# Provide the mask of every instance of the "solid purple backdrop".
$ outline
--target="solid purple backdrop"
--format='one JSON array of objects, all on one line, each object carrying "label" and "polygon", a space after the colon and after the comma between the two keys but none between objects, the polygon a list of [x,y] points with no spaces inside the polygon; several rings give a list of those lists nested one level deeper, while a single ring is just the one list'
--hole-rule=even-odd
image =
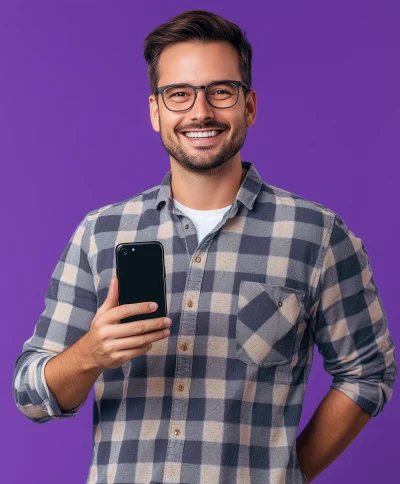
[{"label": "solid purple backdrop", "polygon": [[[52,271],[77,224],[92,209],[128,198],[159,183],[170,166],[168,157],[150,123],[148,105],[149,90],[142,50],[144,38],[153,28],[190,7],[211,10],[241,25],[253,46],[253,87],[259,96],[256,125],[249,129],[241,159],[253,162],[265,181],[332,208],[365,244],[395,343],[399,344],[398,264],[399,217],[398,186],[400,95],[398,1],[274,2],[192,2],[74,1],[8,1],[0,4],[0,136],[2,229],[0,238],[2,259],[1,293],[2,297],[1,414],[3,418],[1,447],[1,483],[66,484],[86,482],[91,456],[93,390],[76,418],[36,425],[24,417],[15,407],[11,383],[15,360],[32,331],[44,306],[44,298]],[[393,398],[378,417],[372,420],[345,452],[315,480],[320,483],[394,483],[399,461],[399,394],[395,389]],[[300,427],[301,431],[330,386],[331,377],[324,372],[317,347]]]}]

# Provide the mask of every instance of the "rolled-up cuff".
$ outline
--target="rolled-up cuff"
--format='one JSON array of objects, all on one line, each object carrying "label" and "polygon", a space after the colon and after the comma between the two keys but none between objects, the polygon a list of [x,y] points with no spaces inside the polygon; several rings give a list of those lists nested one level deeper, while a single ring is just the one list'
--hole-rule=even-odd
[{"label": "rolled-up cuff", "polygon": [[45,366],[51,358],[52,358],[58,355],[53,355],[48,358],[44,360],[40,363],[42,365],[41,372],[41,381],[43,385],[41,388],[45,395],[41,395],[43,399],[43,403],[41,406],[44,412],[50,417],[56,419],[60,419],[65,418],[74,417],[79,409],[83,406],[87,399],[87,397],[76,407],[68,411],[63,412],[60,408],[56,399],[53,393],[49,389],[46,381],[44,372]]},{"label": "rolled-up cuff", "polygon": [[382,411],[385,404],[391,398],[392,388],[384,382],[363,380],[349,381],[348,379],[340,378],[334,378],[330,387],[338,390],[344,393],[356,403],[361,408],[372,416],[375,417]]}]

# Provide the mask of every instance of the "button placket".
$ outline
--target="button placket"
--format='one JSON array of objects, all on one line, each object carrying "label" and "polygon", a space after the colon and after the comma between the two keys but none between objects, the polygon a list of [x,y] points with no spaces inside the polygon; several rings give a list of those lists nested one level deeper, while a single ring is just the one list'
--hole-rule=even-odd
[{"label": "button placket", "polygon": [[207,255],[203,249],[196,250],[191,232],[195,229],[191,223],[183,224],[187,244],[189,242],[188,252],[192,255],[188,259],[187,282],[182,300],[180,330],[177,342],[175,376],[173,383],[172,403],[167,452],[163,478],[166,483],[179,482],[181,477],[181,463],[185,439],[186,423],[192,372],[194,342],[196,330],[197,314],[201,287]]}]

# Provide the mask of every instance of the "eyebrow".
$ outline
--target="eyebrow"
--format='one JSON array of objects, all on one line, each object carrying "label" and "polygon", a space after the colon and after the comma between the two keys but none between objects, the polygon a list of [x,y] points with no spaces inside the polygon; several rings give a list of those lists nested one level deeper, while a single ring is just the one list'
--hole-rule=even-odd
[{"label": "eyebrow", "polygon": [[198,85],[206,85],[213,82],[216,82],[227,79],[222,77],[220,78],[211,80],[202,84],[198,84],[185,81],[179,82],[173,82],[162,84],[163,85],[183,84]]}]

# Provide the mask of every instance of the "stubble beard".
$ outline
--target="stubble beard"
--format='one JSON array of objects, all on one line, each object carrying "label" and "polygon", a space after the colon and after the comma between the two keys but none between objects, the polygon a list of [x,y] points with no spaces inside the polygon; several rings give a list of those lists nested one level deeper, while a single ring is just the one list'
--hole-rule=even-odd
[{"label": "stubble beard", "polygon": [[163,146],[170,156],[174,158],[183,168],[193,173],[203,174],[207,172],[214,173],[217,169],[225,164],[235,156],[240,150],[245,142],[247,131],[247,127],[246,116],[244,116],[243,122],[233,133],[230,140],[224,140],[215,154],[211,154],[211,150],[215,150],[214,146],[206,146],[194,148],[190,151],[198,150],[198,155],[192,153],[182,145],[182,143],[174,138],[168,133],[163,132],[160,118],[159,117],[160,133],[160,138]]}]

